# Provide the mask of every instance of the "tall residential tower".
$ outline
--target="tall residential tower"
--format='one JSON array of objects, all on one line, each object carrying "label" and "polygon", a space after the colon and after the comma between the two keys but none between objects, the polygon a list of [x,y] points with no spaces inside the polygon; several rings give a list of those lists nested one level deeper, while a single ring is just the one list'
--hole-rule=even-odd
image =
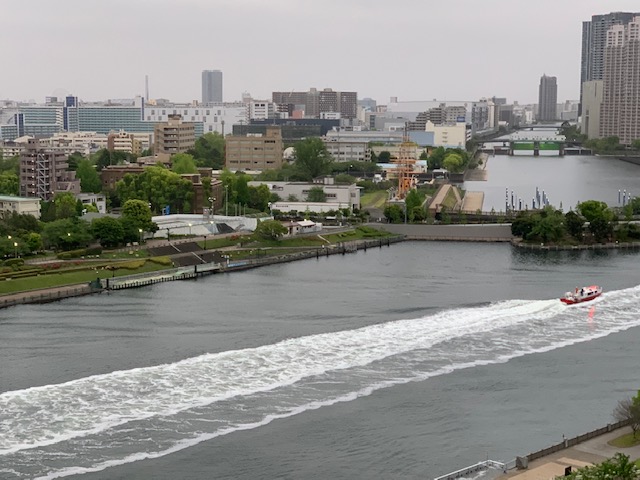
[{"label": "tall residential tower", "polygon": [[582,97],[583,85],[585,81],[603,80],[604,64],[604,55],[607,38],[607,33],[610,28],[615,25],[626,25],[639,13],[619,12],[613,12],[608,14],[598,15],[594,15],[590,21],[584,21],[582,28],[582,46],[580,92]]},{"label": "tall residential tower", "polygon": [[202,104],[219,103],[223,102],[223,73],[219,70],[204,70],[202,73]]},{"label": "tall residential tower", "polygon": [[556,77],[550,77],[545,74],[541,77],[539,89],[538,116],[538,120],[543,121],[552,121],[557,119],[557,81]]},{"label": "tall residential tower", "polygon": [[634,140],[640,139],[640,14],[625,25],[614,25],[608,30],[604,56],[604,65],[602,103],[600,114],[600,137],[617,136],[622,144],[630,145]]}]

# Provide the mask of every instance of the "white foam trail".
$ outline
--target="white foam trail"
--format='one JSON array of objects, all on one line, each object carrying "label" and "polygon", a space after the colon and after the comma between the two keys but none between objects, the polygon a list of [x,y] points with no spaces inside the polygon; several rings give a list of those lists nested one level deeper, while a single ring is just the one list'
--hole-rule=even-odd
[{"label": "white foam trail", "polygon": [[559,308],[554,302],[506,301],[492,306],[445,311],[426,318],[396,321],[357,329],[291,339],[262,347],[204,355],[167,365],[129,370],[88,377],[60,384],[2,393],[0,399],[0,455],[24,449],[53,444],[65,439],[93,434],[133,420],[139,420],[158,415],[171,415],[183,410],[239,396],[269,390],[330,371],[360,366],[407,351],[426,348],[453,337],[498,328],[522,319],[545,319]]},{"label": "white foam trail", "polygon": [[[126,457],[109,453],[109,438],[100,447],[107,451],[95,457],[79,456],[73,466],[46,469],[40,473],[43,479],[96,471],[146,458],[156,458],[222,435],[253,428],[312,409],[353,400],[379,389],[448,373],[459,369],[504,362],[516,357],[586,341],[640,325],[640,287],[605,294],[595,303],[566,307],[557,300],[533,301],[513,300],[482,307],[446,311],[419,319],[395,321],[354,330],[302,337],[256,348],[205,355],[173,364],[95,376],[60,384],[0,394],[0,437],[6,458],[12,454],[29,456],[30,448],[39,460],[43,454],[61,456],[38,448],[77,437],[84,437],[126,423],[148,418],[170,430],[174,413],[211,405],[241,395],[246,399],[265,394],[267,409],[254,421],[232,421],[216,417],[211,431],[198,434],[194,431],[181,432],[182,438],[170,439],[153,451],[139,451]],[[592,306],[597,306],[594,325],[587,328],[587,315]],[[137,447],[134,426],[127,436],[132,452]],[[78,443],[69,443],[61,450],[82,448]],[[313,389],[317,381],[321,388]]]}]

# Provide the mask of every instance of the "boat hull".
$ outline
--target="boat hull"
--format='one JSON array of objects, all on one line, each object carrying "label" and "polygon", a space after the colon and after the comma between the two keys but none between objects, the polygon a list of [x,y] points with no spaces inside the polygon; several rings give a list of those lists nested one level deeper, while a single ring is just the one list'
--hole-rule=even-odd
[{"label": "boat hull", "polygon": [[570,305],[587,302],[593,300],[598,297],[603,293],[601,292],[598,293],[584,298],[578,299],[561,298],[560,301],[566,305]]}]

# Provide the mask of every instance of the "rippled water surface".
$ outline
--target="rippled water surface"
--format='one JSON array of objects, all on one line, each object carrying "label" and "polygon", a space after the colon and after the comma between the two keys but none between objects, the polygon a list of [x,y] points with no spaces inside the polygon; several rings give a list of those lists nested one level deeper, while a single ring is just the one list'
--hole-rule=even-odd
[{"label": "rippled water surface", "polygon": [[[238,273],[39,305],[0,310],[0,478],[57,478],[84,473],[83,478],[430,478],[488,457],[505,461],[607,423],[618,400],[638,390],[640,304],[639,255],[630,252],[522,253],[502,244],[406,243],[345,256],[315,259]],[[606,294],[592,303],[566,308],[557,299],[565,290],[591,283],[603,285]]]}]

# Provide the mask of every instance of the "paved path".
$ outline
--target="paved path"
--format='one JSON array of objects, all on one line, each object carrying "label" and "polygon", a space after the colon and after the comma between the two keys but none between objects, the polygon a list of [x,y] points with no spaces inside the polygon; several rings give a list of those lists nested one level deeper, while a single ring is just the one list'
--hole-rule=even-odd
[{"label": "paved path", "polygon": [[608,445],[609,441],[631,432],[631,427],[624,427],[591,439],[572,447],[557,452],[537,460],[530,462],[527,470],[513,471],[497,478],[500,480],[506,479],[523,480],[547,480],[563,475],[566,467],[571,466],[574,471],[588,465],[601,463],[605,460],[613,457],[616,453],[620,452],[628,456],[633,460],[640,458],[640,445],[628,448],[619,448]]}]

